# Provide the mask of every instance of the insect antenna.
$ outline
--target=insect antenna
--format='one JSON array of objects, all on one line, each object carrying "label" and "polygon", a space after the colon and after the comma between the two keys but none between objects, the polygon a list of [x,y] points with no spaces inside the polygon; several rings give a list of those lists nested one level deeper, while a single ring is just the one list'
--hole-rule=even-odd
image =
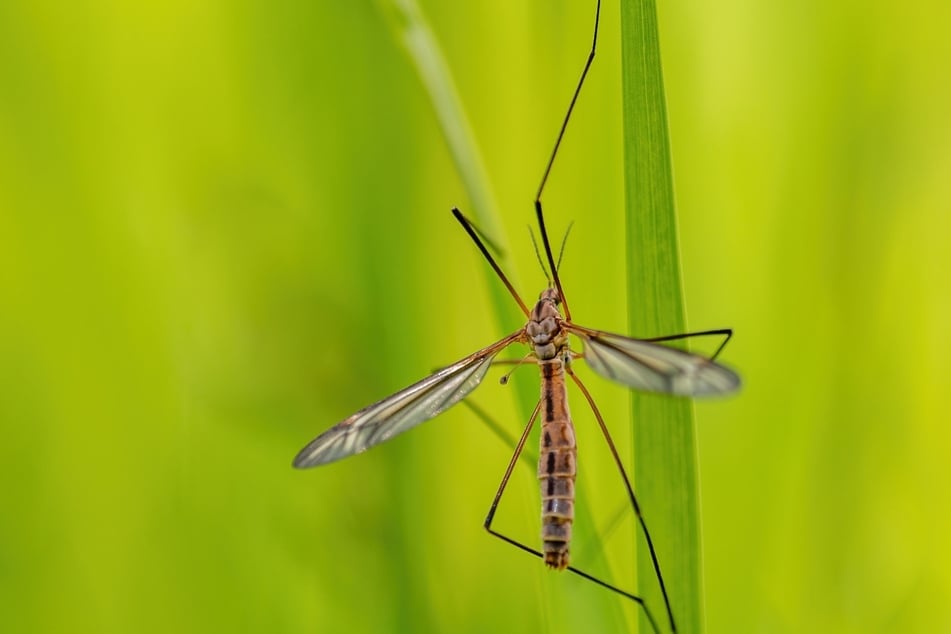
[{"label": "insect antenna", "polygon": [[514,298],[527,318],[530,314],[527,307],[499,266],[480,237],[472,222],[465,217],[458,208],[453,207],[452,211],[453,215],[466,231],[470,237]]},{"label": "insect antenna", "polygon": [[[538,245],[530,225],[528,229],[537,260],[546,278],[549,287],[552,287],[552,279],[548,272],[548,268],[542,259]],[[567,228],[560,247],[556,268],[560,269],[569,233],[575,221],[572,221]]]},{"label": "insect antenna", "polygon": [[529,225],[528,230],[537,260],[548,284],[548,288],[552,286],[552,279],[549,274],[548,269],[542,258],[537,242],[531,227]]},{"label": "insect antenna", "polygon": [[568,226],[565,232],[561,245],[559,252],[559,255],[556,268],[559,269],[561,268],[562,261],[564,254],[567,241],[569,235],[575,221],[571,221]]}]

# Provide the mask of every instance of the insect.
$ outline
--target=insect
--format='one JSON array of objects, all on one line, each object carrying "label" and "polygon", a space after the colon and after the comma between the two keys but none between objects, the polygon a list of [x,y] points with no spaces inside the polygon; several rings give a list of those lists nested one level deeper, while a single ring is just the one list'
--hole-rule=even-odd
[{"label": "insect", "polygon": [[[594,399],[571,367],[574,361],[584,360],[597,374],[637,390],[690,397],[727,394],[739,388],[739,375],[714,360],[732,336],[730,328],[639,340],[582,326],[573,322],[550,243],[540,199],[574,107],[595,55],[601,4],[598,0],[591,51],[576,87],[537,192],[534,205],[547,266],[548,285],[530,311],[469,221],[456,207],[451,211],[521,308],[527,324],[502,339],[361,410],[319,435],[300,451],[292,464],[299,469],[330,463],[364,451],[437,416],[469,395],[482,381],[498,354],[513,344],[526,344],[539,368],[541,379],[540,397],[503,476],[483,525],[489,533],[542,559],[551,569],[566,569],[639,603],[655,632],[660,631],[644,600],[571,565],[570,546],[574,509],[577,450],[573,424],[569,410],[566,385],[569,380],[579,388],[593,412],[625,484],[628,498],[644,533],[672,632],[676,632],[674,617],[653,544],[625,469]],[[510,476],[537,419],[542,418],[538,467],[542,506],[541,551],[492,530],[492,522]],[[706,335],[723,336],[722,342],[711,358],[666,346],[662,342]],[[583,345],[581,354],[570,349],[569,336],[577,337]]]}]

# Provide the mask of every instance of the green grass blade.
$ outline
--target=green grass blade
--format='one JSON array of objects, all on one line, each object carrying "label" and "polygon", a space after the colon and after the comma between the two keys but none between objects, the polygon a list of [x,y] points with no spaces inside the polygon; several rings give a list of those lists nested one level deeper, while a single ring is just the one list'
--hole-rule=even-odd
[{"label": "green grass blade", "polygon": [[[630,332],[638,336],[652,336],[686,331],[667,122],[655,7],[654,0],[632,0],[621,4],[626,209],[627,229],[628,308]],[[634,431],[635,485],[644,516],[653,538],[679,632],[697,633],[704,629],[696,435],[692,403],[686,399],[633,393],[632,402]],[[659,619],[663,617],[663,601],[646,548],[638,559],[638,588]],[[642,618],[642,630],[648,626]]]},{"label": "green grass blade", "polygon": [[[496,260],[514,284],[517,279],[513,263],[506,255],[509,251],[508,242],[502,230],[497,206],[483,161],[450,72],[435,38],[415,0],[390,0],[384,3],[388,7],[395,31],[405,47],[430,100],[451,156],[464,186],[472,209],[467,209],[460,205],[461,209],[497,247]],[[489,285],[493,307],[498,322],[506,332],[513,330],[521,323],[515,318],[514,303],[505,288],[496,282],[494,274],[486,266],[486,276],[492,279]]]}]

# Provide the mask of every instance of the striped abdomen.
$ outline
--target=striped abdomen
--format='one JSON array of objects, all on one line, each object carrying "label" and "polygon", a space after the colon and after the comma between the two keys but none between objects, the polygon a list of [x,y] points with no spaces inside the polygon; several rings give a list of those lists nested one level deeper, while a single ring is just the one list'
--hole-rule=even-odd
[{"label": "striped abdomen", "polygon": [[542,509],[542,538],[545,563],[551,568],[565,569],[569,562],[569,545],[574,514],[574,488],[576,473],[576,446],[574,432],[567,401],[563,360],[558,357],[539,361],[542,373],[541,394],[541,408],[542,420],[538,475],[541,487]]}]

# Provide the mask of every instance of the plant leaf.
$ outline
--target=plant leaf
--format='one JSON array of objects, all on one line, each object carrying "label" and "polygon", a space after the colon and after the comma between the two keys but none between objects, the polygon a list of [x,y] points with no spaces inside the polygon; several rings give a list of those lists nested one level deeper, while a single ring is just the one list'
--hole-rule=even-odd
[{"label": "plant leaf", "polygon": [[[668,131],[655,4],[653,0],[622,1],[621,13],[624,134],[629,328],[633,335],[646,337],[686,331]],[[678,631],[696,633],[704,630],[696,434],[692,403],[688,399],[632,392],[635,486],[645,520],[653,538]],[[638,589],[660,621],[665,606],[647,549],[642,547],[638,559]],[[641,631],[649,631],[647,621],[641,616]]]}]

